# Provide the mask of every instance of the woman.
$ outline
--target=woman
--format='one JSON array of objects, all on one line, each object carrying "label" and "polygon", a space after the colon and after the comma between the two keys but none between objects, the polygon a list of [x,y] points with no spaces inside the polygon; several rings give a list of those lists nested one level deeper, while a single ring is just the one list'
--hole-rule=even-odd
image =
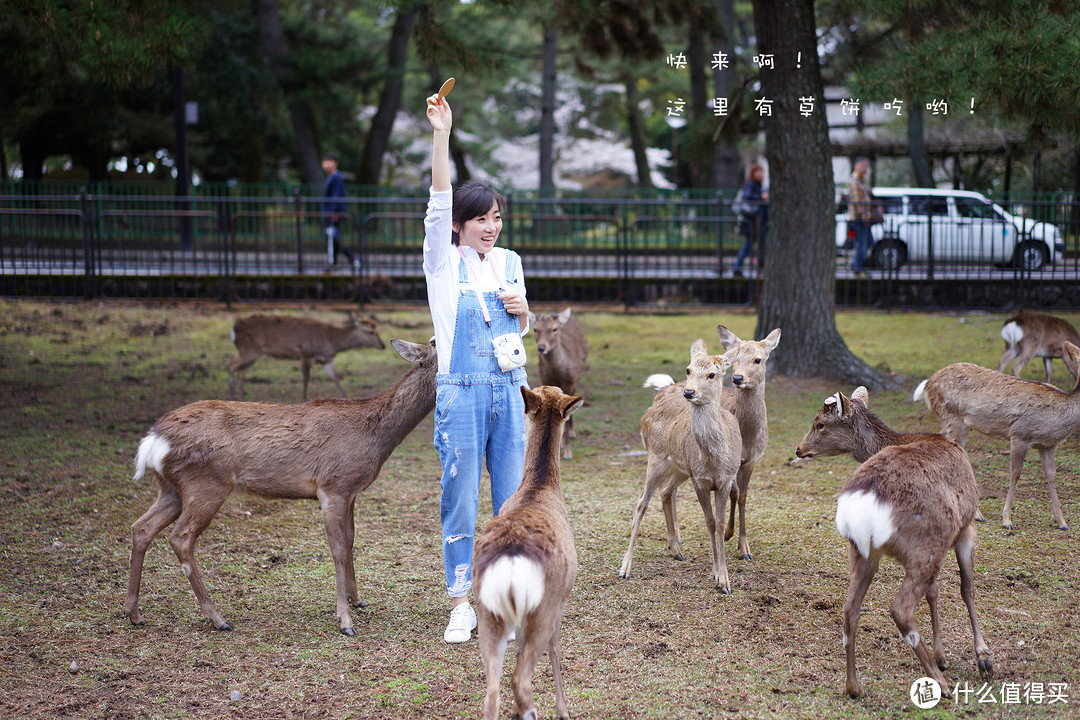
[{"label": "woman", "polygon": [[[450,644],[468,641],[477,622],[467,597],[472,584],[473,543],[478,507],[481,464],[485,457],[491,480],[492,505],[495,515],[521,482],[524,459],[524,406],[519,387],[526,384],[524,350],[519,338],[528,331],[528,307],[520,257],[511,250],[495,246],[502,228],[503,197],[481,183],[466,183],[451,194],[448,144],[453,115],[445,99],[436,94],[427,99],[427,116],[433,128],[432,184],[425,222],[424,266],[439,363],[435,417],[435,442],[443,469],[440,513],[447,592],[454,603],[443,639]],[[516,351],[516,355],[497,354],[495,341]]]}]

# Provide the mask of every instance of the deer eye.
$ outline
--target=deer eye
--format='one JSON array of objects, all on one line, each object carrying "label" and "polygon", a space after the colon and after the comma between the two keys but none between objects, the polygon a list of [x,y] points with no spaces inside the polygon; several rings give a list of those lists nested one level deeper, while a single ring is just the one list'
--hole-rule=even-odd
[{"label": "deer eye", "polygon": [[816,427],[817,430],[821,430],[825,427],[823,423],[817,423],[815,427]]},{"label": "deer eye", "polygon": [[689,368],[687,368],[686,371],[687,376],[689,376],[691,373],[691,369]]},{"label": "deer eye", "polygon": [[761,359],[759,358],[755,358],[754,363],[755,364],[759,364],[761,363]]},{"label": "deer eye", "polygon": [[715,373],[709,373],[707,377],[709,380],[714,379],[716,375]]}]

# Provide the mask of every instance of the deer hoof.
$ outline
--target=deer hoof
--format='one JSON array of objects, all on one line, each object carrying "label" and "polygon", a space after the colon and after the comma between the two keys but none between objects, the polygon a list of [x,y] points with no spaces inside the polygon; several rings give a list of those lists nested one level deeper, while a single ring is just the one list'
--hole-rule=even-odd
[{"label": "deer hoof", "polygon": [[341,627],[340,633],[346,636],[351,637],[355,636],[355,629],[352,627]]},{"label": "deer hoof", "polygon": [[685,559],[684,555],[680,553],[674,554],[673,556],[675,560],[680,561],[685,561]]},{"label": "deer hoof", "polygon": [[1007,530],[1013,530],[1013,526],[1011,522],[1009,523],[1003,523],[1003,528]]},{"label": "deer hoof", "polygon": [[721,594],[727,595],[731,595],[731,587],[724,585],[719,585],[718,588]]},{"label": "deer hoof", "polygon": [[979,658],[978,663],[979,675],[985,678],[993,678],[993,667],[991,659],[988,656]]},{"label": "deer hoof", "polygon": [[233,630],[233,626],[228,622],[224,622],[219,625],[216,625],[215,628],[219,631],[227,632]]},{"label": "deer hoof", "polygon": [[752,554],[748,552],[747,552],[740,555],[740,559],[746,561],[752,560],[753,558]]},{"label": "deer hoof", "polygon": [[363,600],[353,598],[349,598],[350,603],[353,607],[358,608],[365,608],[368,606],[368,602]]},{"label": "deer hoof", "polygon": [[1069,526],[1067,524],[1063,524],[1058,527],[1063,531],[1067,531],[1069,530]]}]

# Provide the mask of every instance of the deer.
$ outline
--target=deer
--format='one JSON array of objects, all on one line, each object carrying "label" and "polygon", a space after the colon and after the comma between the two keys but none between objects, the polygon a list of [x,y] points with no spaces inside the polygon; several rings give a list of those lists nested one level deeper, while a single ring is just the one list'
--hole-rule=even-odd
[{"label": "deer", "polygon": [[998,371],[1005,373],[1010,363],[1014,363],[1012,375],[1019,377],[1024,367],[1034,356],[1043,358],[1046,375],[1046,383],[1051,383],[1053,358],[1062,358],[1069,372],[1076,378],[1080,377],[1076,363],[1064,351],[1063,344],[1067,341],[1080,347],[1080,334],[1068,321],[1048,315],[1034,312],[1024,312],[1009,318],[1002,324],[1001,335],[1006,344],[1006,348],[998,363]]},{"label": "deer", "polygon": [[[620,578],[629,578],[632,565],[633,552],[641,521],[652,495],[658,488],[665,499],[673,497],[675,488],[687,479],[691,480],[704,514],[713,554],[712,580],[723,595],[731,592],[723,540],[717,541],[717,518],[722,524],[725,499],[730,497],[733,506],[738,500],[736,477],[740,467],[743,445],[738,420],[724,405],[722,400],[724,375],[739,350],[733,349],[722,355],[708,355],[703,339],[698,338],[691,346],[691,360],[686,370],[687,378],[681,388],[681,393],[668,389],[658,392],[640,422],[641,435],[647,452],[647,466],[644,490],[637,503],[632,522],[630,540],[619,571]],[[672,533],[673,503],[668,528],[668,545],[676,559],[683,560],[677,536]],[[715,517],[711,506],[714,500],[716,509]]]},{"label": "deer", "polygon": [[229,376],[229,400],[235,399],[234,386],[238,378],[240,399],[244,399],[244,376],[248,368],[264,355],[279,359],[300,359],[303,382],[302,400],[306,402],[311,367],[314,362],[322,364],[327,375],[335,384],[343,398],[347,396],[334,369],[334,355],[344,350],[361,347],[384,349],[385,345],[377,334],[374,321],[367,318],[357,320],[350,311],[347,322],[339,327],[311,319],[282,316],[256,315],[238,319],[230,333],[239,355],[227,365]]},{"label": "deer", "polygon": [[[1009,490],[1002,514],[1002,527],[1013,530],[1011,514],[1016,488],[1028,451],[1033,447],[1038,448],[1044,476],[1047,482],[1054,520],[1061,531],[1069,529],[1061,510],[1054,482],[1056,469],[1055,452],[1060,443],[1080,428],[1080,380],[1069,393],[1049,384],[1018,378],[969,363],[956,363],[942,368],[920,383],[913,395],[913,401],[923,400],[941,421],[943,434],[965,447],[969,428],[1010,443],[1010,477]],[[1075,368],[1080,361],[1080,347],[1066,340],[1063,351]]]},{"label": "deer", "polygon": [[474,546],[475,588],[479,646],[486,678],[484,720],[495,720],[499,710],[499,682],[507,644],[511,636],[517,640],[516,665],[513,677],[514,717],[533,720],[538,717],[534,702],[532,677],[541,653],[546,647],[552,664],[557,718],[569,718],[562,685],[559,645],[562,618],[578,566],[574,537],[562,494],[559,454],[564,424],[583,403],[582,397],[567,395],[554,386],[542,386],[533,391],[521,386],[527,423],[524,475],[518,490],[504,504],[498,515],[489,521]]},{"label": "deer", "polygon": [[146,624],[137,606],[145,551],[159,532],[175,522],[168,539],[192,588],[203,616],[220,632],[233,629],[212,604],[195,561],[194,545],[229,495],[237,490],[269,498],[318,499],[336,574],[337,614],[342,635],[355,635],[349,605],[364,607],[358,593],[353,554],[355,497],[374,481],[387,457],[435,406],[437,357],[433,341],[423,345],[395,339],[390,343],[402,358],[415,364],[392,386],[375,396],[361,399],[321,399],[298,405],[210,400],[191,403],[162,415],[139,444],[133,480],[141,480],[149,468],[157,475],[158,495],[151,507],[133,523],[129,581],[124,614],[134,626]]},{"label": "deer", "polygon": [[[939,634],[937,577],[949,548],[954,551],[959,569],[962,596],[971,622],[978,674],[985,679],[993,676],[992,658],[977,621],[974,599],[973,568],[979,493],[968,455],[960,445],[937,433],[898,433],[869,410],[866,387],[858,387],[849,398],[839,392],[827,398],[795,452],[800,459],[849,453],[863,464],[843,484],[838,497],[835,521],[839,534],[848,540],[850,581],[844,608],[843,644],[846,656],[846,693],[854,699],[863,695],[855,667],[855,645],[862,603],[883,554],[895,558],[905,569],[905,577],[889,611],[903,639],[912,649],[926,673],[940,684],[944,696],[950,696],[949,686],[942,672],[947,668]],[[933,640],[932,655],[921,638],[913,612],[924,596],[929,607]]]},{"label": "deer", "polygon": [[[742,453],[737,477],[739,524],[738,554],[741,560],[752,560],[746,529],[745,508],[750,479],[755,465],[764,453],[769,441],[765,395],[768,358],[779,342],[781,330],[777,327],[762,341],[743,341],[723,325],[717,325],[717,332],[726,351],[736,350],[731,368],[731,380],[733,387],[725,387],[722,399],[725,407],[734,414],[739,423],[742,442]],[[676,515],[675,502],[676,485],[668,488],[661,495],[669,542],[675,557],[681,561],[682,555],[677,549],[681,544]],[[658,393],[679,391],[681,384],[670,387],[661,387],[671,380],[670,376],[656,374],[646,379],[643,387],[660,387]],[[725,541],[734,536],[735,505],[733,502],[725,534]]]},{"label": "deer", "polygon": [[[568,307],[563,312],[540,315],[529,312],[529,323],[534,332],[537,345],[539,378],[542,385],[557,386],[566,394],[573,395],[586,364],[589,351],[589,345],[583,328],[572,315],[572,309]],[[562,459],[572,460],[572,451],[570,440],[576,438],[572,416],[564,424],[563,452]]]}]

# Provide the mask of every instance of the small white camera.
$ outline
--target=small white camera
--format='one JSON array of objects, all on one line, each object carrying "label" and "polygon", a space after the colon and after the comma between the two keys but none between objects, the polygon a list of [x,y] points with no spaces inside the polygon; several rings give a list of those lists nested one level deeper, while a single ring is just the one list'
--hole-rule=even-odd
[{"label": "small white camera", "polygon": [[524,346],[519,333],[509,333],[493,338],[493,343],[495,355],[498,361],[500,369],[505,372],[524,366],[526,362],[526,355]]}]

